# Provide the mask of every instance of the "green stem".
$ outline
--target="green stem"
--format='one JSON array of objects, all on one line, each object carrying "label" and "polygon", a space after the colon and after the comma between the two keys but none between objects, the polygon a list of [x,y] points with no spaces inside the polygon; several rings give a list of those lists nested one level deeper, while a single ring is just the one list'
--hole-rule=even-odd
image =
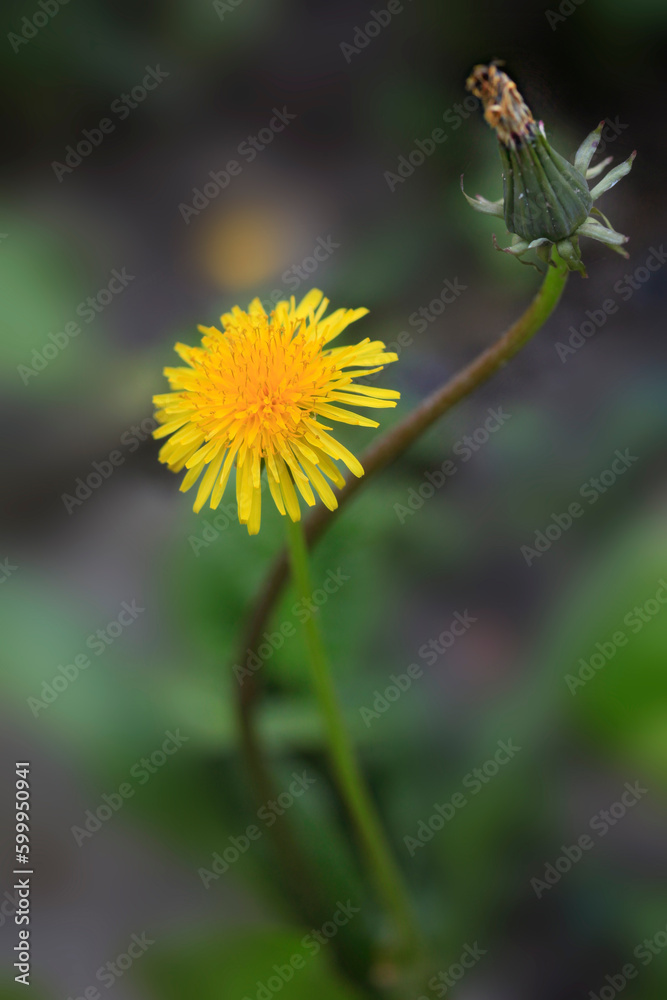
[{"label": "green stem", "polygon": [[[554,251],[554,265],[549,267],[543,283],[527,309],[510,328],[459,372],[437,389],[402,420],[382,436],[360,458],[366,474],[360,479],[353,477],[338,494],[339,507],[335,514],[377,473],[398,457],[443,414],[485,382],[528,342],[547,320],[558,303],[567,279],[567,267]],[[255,674],[238,689],[238,708],[244,753],[254,780],[258,802],[266,801],[261,791],[271,786],[270,773],[257,728],[256,710],[263,694],[259,675]],[[289,567],[287,554],[283,551],[278,557],[259,594],[243,637],[242,650],[257,648],[268,620],[283,590]],[[368,833],[364,834],[364,844],[376,843],[373,837],[376,827],[379,833],[380,854],[372,853],[378,884],[387,885],[382,895],[392,899],[391,910],[397,914],[401,927],[411,928],[412,921],[398,875],[371,805]],[[312,546],[325,531],[334,515],[321,504],[309,518],[305,526],[305,541],[299,528],[300,547]],[[350,750],[341,756],[341,762],[349,756],[353,762],[349,772],[353,775],[351,787],[361,788],[361,800],[367,803],[368,797],[352,755]],[[292,855],[298,858],[299,850],[286,827],[282,832]],[[342,735],[342,745],[348,744],[329,679],[334,709]],[[288,856],[286,846],[278,844],[279,848]],[[302,560],[308,572],[305,551]],[[328,675],[323,657],[325,680]],[[309,588],[303,596],[311,597]]]},{"label": "green stem", "polygon": [[[419,934],[399,869],[394,859],[355,755],[352,743],[348,735],[326,656],[320,631],[316,619],[312,615],[305,624],[307,646],[314,689],[323,718],[328,742],[328,748],[340,794],[348,809],[378,893],[394,920],[401,942],[399,953],[402,958],[413,957],[418,946]],[[312,594],[307,547],[301,522],[294,523],[286,516],[290,561],[293,577],[299,596],[309,602]]]},{"label": "green stem", "polygon": [[[383,435],[360,457],[365,473],[362,478],[351,477],[343,488],[337,492],[338,508],[332,512],[321,503],[305,523],[307,545],[312,547],[344,505],[380,471],[407,450],[415,440],[453,406],[469,395],[509,361],[542,327],[558,303],[568,276],[567,266],[553,250],[555,266],[549,266],[542,285],[524,313],[503,335],[429,396],[402,420]],[[244,636],[242,648],[257,648],[268,618],[279,598],[288,574],[287,554],[283,551],[278,556],[257,599]],[[250,714],[253,702],[259,697],[259,685],[247,683],[242,690],[239,707],[241,714]]]},{"label": "green stem", "polygon": [[[437,389],[401,421],[381,437],[361,458],[365,473],[362,479],[351,478],[338,495],[339,507],[376,473],[405,451],[426,430],[441,416],[486,381],[521,349],[543,325],[559,301],[567,279],[568,272],[566,263],[554,251],[555,263],[549,267],[541,287],[524,314],[502,336],[447,382]],[[309,519],[306,530],[310,541],[312,532],[317,536],[334,513],[321,506]]]}]

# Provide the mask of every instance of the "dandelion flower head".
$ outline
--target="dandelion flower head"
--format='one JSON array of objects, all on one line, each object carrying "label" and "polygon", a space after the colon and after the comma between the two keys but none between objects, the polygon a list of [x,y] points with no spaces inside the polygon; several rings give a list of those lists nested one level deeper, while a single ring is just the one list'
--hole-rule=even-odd
[{"label": "dandelion flower head", "polygon": [[159,425],[153,436],[167,439],[158,456],[174,473],[187,469],[180,489],[185,492],[199,482],[193,509],[198,512],[208,500],[213,510],[220,504],[232,467],[236,466],[236,494],[239,521],[254,535],[260,528],[263,470],[272,498],[280,513],[296,521],[300,518],[299,494],[308,505],[315,505],[315,493],[332,510],[338,505],[330,483],[343,487],[343,476],[336,462],[341,461],[356,477],[364,474],[356,457],[330,433],[329,420],[375,428],[379,424],[347,407],[394,407],[399,392],[353,381],[374,373],[398,358],[380,341],[366,339],[355,345],[330,348],[330,342],[369,310],[340,308],[325,317],[329,302],[319,290],[311,290],[297,307],[295,299],[278,302],[268,315],[256,297],[245,312],[237,306],[221,317],[222,329],[200,326],[202,346],[192,347],[177,343],[175,349],[187,367],[164,368],[172,391],[154,397]]}]

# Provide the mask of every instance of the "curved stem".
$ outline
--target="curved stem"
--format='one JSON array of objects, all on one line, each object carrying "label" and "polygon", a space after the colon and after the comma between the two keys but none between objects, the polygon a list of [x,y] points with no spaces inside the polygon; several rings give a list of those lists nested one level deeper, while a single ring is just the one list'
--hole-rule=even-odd
[{"label": "curved stem", "polygon": [[[515,355],[542,326],[558,303],[567,279],[567,266],[554,252],[554,262],[549,266],[542,285],[526,311],[502,336],[464,368],[428,397],[401,421],[385,434],[360,457],[366,474],[360,479],[352,478],[338,494],[339,510],[378,472],[400,455],[443,414],[485,382]],[[269,773],[255,726],[254,711],[262,693],[258,675],[254,673],[238,691],[238,708],[242,737],[242,747],[260,798],[262,788],[271,785]],[[242,649],[256,649],[268,619],[281,594],[288,575],[288,554],[284,549],[277,558],[253,609],[243,640]],[[329,525],[334,514],[321,504],[305,523],[305,545],[312,547]]]},{"label": "curved stem", "polygon": [[[326,918],[328,911],[318,894],[316,881],[304,858],[302,845],[295,840],[292,829],[282,817],[269,828],[276,856],[280,862],[279,876],[286,898],[291,899],[295,913],[308,925],[316,925]],[[261,805],[276,800],[278,793],[264,760],[262,749],[254,731],[254,720],[251,712],[244,709],[240,714],[240,736],[242,750],[257,803]],[[252,702],[247,702],[248,710]]]},{"label": "curved stem", "polygon": [[[324,720],[328,749],[340,794],[348,810],[379,895],[393,917],[401,944],[399,952],[403,958],[413,957],[418,947],[419,935],[408,896],[359,766],[346,727],[327,660],[319,628],[314,616],[310,616],[305,624],[306,639],[315,694]],[[286,517],[291,569],[299,597],[308,602],[312,594],[307,548],[302,525]]]},{"label": "curved stem", "polygon": [[[332,512],[321,504],[308,519],[305,525],[306,540],[310,548],[325,531],[334,516],[373,476],[401,454],[442,415],[486,381],[518,352],[544,324],[558,303],[567,279],[567,265],[555,254],[555,265],[549,267],[542,285],[526,311],[502,336],[464,368],[429,396],[401,421],[385,434],[360,457],[365,473],[361,479],[353,478],[337,493],[338,509]],[[288,574],[287,551],[283,550],[277,558],[254,607],[243,642],[243,649],[256,648],[268,617],[279,597]],[[245,689],[241,711],[245,712],[256,696],[259,688],[254,684]]]}]

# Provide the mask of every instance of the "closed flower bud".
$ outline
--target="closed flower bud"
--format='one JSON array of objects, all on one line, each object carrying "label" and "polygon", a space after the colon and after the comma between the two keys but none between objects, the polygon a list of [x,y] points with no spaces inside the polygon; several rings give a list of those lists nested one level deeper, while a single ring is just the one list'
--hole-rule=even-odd
[{"label": "closed flower bud", "polygon": [[552,244],[571,269],[585,274],[579,247],[579,236],[584,235],[600,240],[627,257],[620,245],[628,239],[614,231],[604,216],[593,205],[594,200],[630,170],[635,153],[591,191],[586,179],[597,175],[608,163],[589,169],[590,162],[599,142],[601,126],[584,141],[573,165],[553,149],[548,140],[542,122],[536,122],[513,81],[495,64],[476,66],[467,81],[467,88],[482,101],[485,119],[497,134],[503,170],[503,200],[491,203],[479,196],[467,199],[476,210],[504,218],[508,230],[513,236],[512,245],[504,251],[519,257],[534,248],[545,262],[550,259]]}]

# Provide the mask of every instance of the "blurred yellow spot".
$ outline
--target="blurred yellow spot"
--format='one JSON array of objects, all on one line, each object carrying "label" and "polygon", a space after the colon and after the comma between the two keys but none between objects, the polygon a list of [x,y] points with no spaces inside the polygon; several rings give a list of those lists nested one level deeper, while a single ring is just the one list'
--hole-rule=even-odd
[{"label": "blurred yellow spot", "polygon": [[213,220],[204,232],[200,253],[202,268],[215,284],[230,290],[241,290],[270,281],[289,262],[293,239],[289,237],[290,227],[284,212],[275,206],[236,206],[223,216]]}]

